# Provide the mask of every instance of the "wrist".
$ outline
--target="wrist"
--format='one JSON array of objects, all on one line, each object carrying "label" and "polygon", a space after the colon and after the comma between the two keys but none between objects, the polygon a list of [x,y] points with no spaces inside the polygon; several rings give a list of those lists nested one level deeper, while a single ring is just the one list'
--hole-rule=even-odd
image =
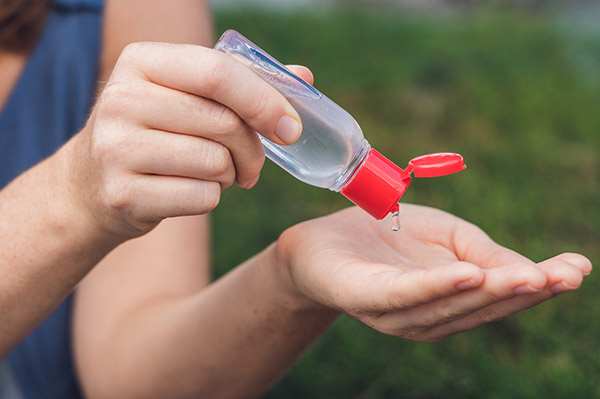
[{"label": "wrist", "polygon": [[275,284],[278,290],[282,292],[282,303],[291,310],[299,312],[311,312],[320,313],[332,320],[338,317],[341,313],[337,310],[307,295],[296,282],[292,270],[294,266],[293,259],[287,245],[281,242],[281,237],[265,251],[265,256],[270,258],[269,263],[273,269],[272,275],[277,279]]},{"label": "wrist", "polygon": [[70,230],[77,235],[76,239],[82,243],[88,241],[100,249],[105,247],[109,251],[125,240],[125,238],[120,237],[104,228],[93,208],[90,198],[93,188],[86,189],[79,175],[81,164],[77,159],[78,152],[77,146],[81,135],[76,135],[51,157],[45,161],[49,164],[44,168],[48,177],[47,181],[53,192],[51,200],[54,209],[53,213],[58,217],[58,224],[67,225]]}]

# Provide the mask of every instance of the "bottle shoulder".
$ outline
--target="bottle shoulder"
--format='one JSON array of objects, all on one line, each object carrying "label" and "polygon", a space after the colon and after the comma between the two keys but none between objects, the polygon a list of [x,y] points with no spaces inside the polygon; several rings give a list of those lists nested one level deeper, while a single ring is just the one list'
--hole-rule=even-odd
[{"label": "bottle shoulder", "polygon": [[361,143],[358,147],[353,157],[349,162],[340,175],[332,187],[330,187],[330,190],[338,192],[340,191],[350,183],[358,171],[362,167],[368,156],[371,149],[371,147],[367,140],[363,138]]}]

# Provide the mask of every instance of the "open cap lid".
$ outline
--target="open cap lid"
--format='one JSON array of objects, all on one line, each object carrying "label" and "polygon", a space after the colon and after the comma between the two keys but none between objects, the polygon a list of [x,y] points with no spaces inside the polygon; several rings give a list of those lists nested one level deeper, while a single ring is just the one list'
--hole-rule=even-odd
[{"label": "open cap lid", "polygon": [[397,204],[400,199],[407,189],[411,181],[411,175],[414,171],[415,177],[431,177],[442,176],[458,172],[466,168],[462,155],[451,153],[441,153],[424,155],[412,159],[406,169],[402,169],[372,148],[367,158],[352,180],[341,190],[341,194],[370,214],[378,220],[385,218],[389,213],[397,210]]},{"label": "open cap lid", "polygon": [[415,177],[436,177],[443,176],[459,172],[466,168],[462,155],[455,153],[435,153],[420,156],[412,159],[405,170],[406,175],[410,175],[413,171]]}]

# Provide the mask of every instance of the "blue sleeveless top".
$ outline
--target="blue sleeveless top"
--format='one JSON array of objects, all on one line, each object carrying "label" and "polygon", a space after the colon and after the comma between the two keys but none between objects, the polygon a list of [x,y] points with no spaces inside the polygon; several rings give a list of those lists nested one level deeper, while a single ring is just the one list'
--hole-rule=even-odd
[{"label": "blue sleeveless top", "polygon": [[[26,170],[50,155],[83,127],[93,103],[96,87],[101,46],[102,0],[54,0],[43,31],[0,115],[0,189]],[[14,385],[11,397],[34,398],[56,398],[65,399],[82,398],[74,371],[70,339],[71,299],[70,297],[16,348],[9,354],[7,362],[0,359],[0,370],[10,373]]]}]

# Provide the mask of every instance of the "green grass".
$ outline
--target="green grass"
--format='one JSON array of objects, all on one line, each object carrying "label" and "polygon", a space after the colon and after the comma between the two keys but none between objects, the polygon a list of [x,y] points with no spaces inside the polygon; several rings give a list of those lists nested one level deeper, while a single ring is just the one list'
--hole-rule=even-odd
[{"label": "green grass", "polygon": [[[477,13],[448,16],[416,16],[396,11],[356,11],[282,14],[247,11],[217,13],[217,31],[236,28],[284,63],[302,63],[313,69],[317,87],[355,116],[372,145],[402,166],[413,156],[442,150],[463,153],[469,169],[452,177],[416,180],[403,200],[442,208],[481,226],[496,240],[538,261],[564,251],[582,252],[600,265],[600,68],[589,68],[590,60],[598,65],[600,40],[565,36],[550,18],[532,15]],[[349,318],[341,318],[267,395],[271,398],[600,398],[600,299],[598,275],[591,275],[580,289],[501,322],[433,344],[421,344],[385,336]],[[214,256],[219,276],[277,239],[281,231],[299,221],[333,212],[350,204],[340,195],[305,185],[267,161],[259,183],[253,190],[227,189],[214,216]]]}]

